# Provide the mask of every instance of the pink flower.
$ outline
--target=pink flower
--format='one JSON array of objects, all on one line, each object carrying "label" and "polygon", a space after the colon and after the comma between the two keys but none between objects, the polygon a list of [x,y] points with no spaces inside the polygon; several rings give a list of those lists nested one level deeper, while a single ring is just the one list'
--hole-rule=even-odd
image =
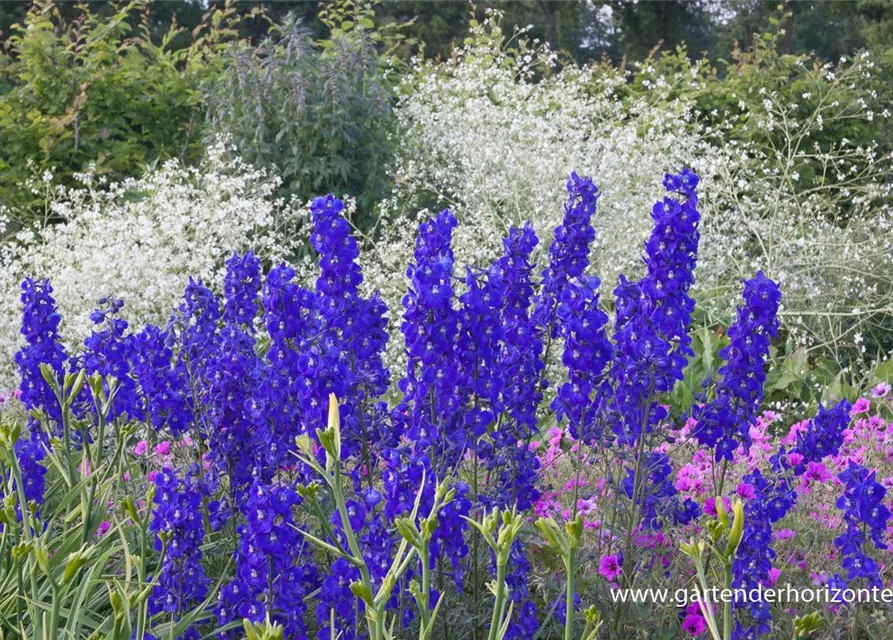
[{"label": "pink flower", "polygon": [[148,482],[153,482],[158,473],[158,470],[150,470],[147,476]]},{"label": "pink flower", "polygon": [[854,404],[850,412],[850,417],[857,415],[868,412],[870,410],[871,406],[870,400],[861,396]]},{"label": "pink flower", "polygon": [[577,505],[578,511],[585,516],[596,511],[596,505],[595,500],[590,498],[591,499],[582,499],[578,500]]},{"label": "pink flower", "polygon": [[168,455],[170,452],[170,445],[169,441],[163,441],[154,447],[154,452],[159,455]]},{"label": "pink flower", "polygon": [[880,382],[872,389],[871,393],[872,397],[877,398],[881,398],[886,396],[890,393],[891,389],[891,385],[885,382]]},{"label": "pink flower", "polygon": [[796,536],[796,532],[790,529],[779,529],[775,534],[775,538],[782,541],[786,541],[791,539]]},{"label": "pink flower", "polygon": [[736,490],[738,496],[744,500],[750,500],[756,496],[756,492],[755,488],[752,484],[746,483],[739,483]]},{"label": "pink flower", "polygon": [[692,636],[699,636],[706,630],[707,626],[704,618],[700,615],[696,615],[689,614],[685,618],[682,624],[682,629]]},{"label": "pink flower", "polygon": [[622,572],[621,564],[617,555],[609,555],[600,557],[599,566],[599,573],[607,579],[607,580],[612,581],[619,576]]},{"label": "pink flower", "polygon": [[781,570],[774,567],[769,570],[769,582],[770,586],[775,586],[779,579],[781,574]]},{"label": "pink flower", "polygon": [[787,457],[789,463],[793,466],[797,466],[803,462],[804,458],[801,454],[797,453],[790,453]]},{"label": "pink flower", "polygon": [[832,475],[825,465],[820,462],[809,462],[804,477],[808,481],[812,481],[822,483],[830,479]]},{"label": "pink flower", "polygon": [[133,453],[137,456],[141,456],[147,452],[148,446],[146,440],[140,440],[137,444],[133,449]]}]

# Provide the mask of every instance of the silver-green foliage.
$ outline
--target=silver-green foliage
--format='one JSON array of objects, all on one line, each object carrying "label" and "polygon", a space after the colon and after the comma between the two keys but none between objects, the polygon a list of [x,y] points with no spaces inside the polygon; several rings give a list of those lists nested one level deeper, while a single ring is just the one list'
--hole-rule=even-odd
[{"label": "silver-green foliage", "polygon": [[387,183],[384,168],[390,149],[389,133],[392,114],[390,91],[385,81],[372,37],[363,29],[334,31],[329,40],[314,41],[311,33],[292,15],[280,25],[273,26],[268,39],[255,49],[239,45],[230,51],[228,66],[222,77],[207,88],[209,135],[225,134],[231,138],[245,159],[260,166],[276,165],[286,192],[304,199],[327,191],[358,196],[361,208],[368,208],[383,195]]}]

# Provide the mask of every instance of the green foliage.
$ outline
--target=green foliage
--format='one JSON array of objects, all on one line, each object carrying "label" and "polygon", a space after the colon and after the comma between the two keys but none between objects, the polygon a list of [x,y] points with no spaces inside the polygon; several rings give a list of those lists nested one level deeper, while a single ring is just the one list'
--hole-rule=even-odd
[{"label": "green foliage", "polygon": [[[843,82],[840,75],[847,66],[845,62],[827,64],[815,55],[783,53],[787,33],[785,26],[793,14],[779,4],[775,15],[768,18],[763,30],[742,46],[734,43],[729,58],[691,60],[689,49],[682,45],[671,51],[653,49],[641,64],[641,71],[634,74],[629,90],[634,95],[644,95],[655,77],[663,76],[676,79],[665,95],[667,101],[682,98],[693,99],[706,123],[715,127],[727,121],[732,115],[736,125],[729,131],[716,129],[718,139],[755,142],[760,150],[778,155],[786,143],[783,138],[791,133],[780,126],[768,129],[758,116],[766,112],[765,101],[769,98],[786,108],[792,121],[806,122],[817,113],[825,116],[819,127],[805,127],[805,136],[797,141],[802,149],[810,149],[814,143],[825,151],[845,138],[855,145],[870,145],[883,137],[883,120],[879,117],[870,122],[851,116],[864,107],[861,101],[884,86],[883,78],[879,78],[872,84]],[[879,110],[885,106],[881,96],[875,95],[874,102],[867,107]],[[801,173],[800,183],[808,186],[815,174]],[[834,117],[828,117],[828,112],[833,109]]]},{"label": "green foliage", "polygon": [[[149,3],[135,0],[119,8],[112,16],[101,16],[85,4],[74,21],[65,21],[58,6],[47,0],[40,0],[29,9],[23,23],[15,25],[2,61],[3,83],[9,88],[0,98],[0,205],[9,206],[25,225],[38,199],[26,181],[49,170],[61,184],[72,185],[74,174],[95,166],[96,173],[112,178],[141,174],[147,164],[174,157],[190,162],[201,156],[201,81],[214,71],[222,45],[236,38],[234,11],[229,7],[212,9],[190,35],[173,23],[158,45],[150,38]],[[184,49],[172,46],[183,35],[192,39]]]},{"label": "green foliage", "polygon": [[303,200],[327,192],[356,196],[361,210],[366,212],[386,193],[385,165],[390,156],[391,94],[381,69],[370,18],[362,13],[356,22],[345,15],[330,13],[331,37],[318,43],[298,19],[291,15],[280,25],[272,26],[269,38],[255,50],[245,46],[235,47],[228,55],[228,66],[220,81],[213,84],[208,91],[209,136],[224,134],[231,138],[242,157],[258,166],[275,166],[283,181],[283,192]]}]

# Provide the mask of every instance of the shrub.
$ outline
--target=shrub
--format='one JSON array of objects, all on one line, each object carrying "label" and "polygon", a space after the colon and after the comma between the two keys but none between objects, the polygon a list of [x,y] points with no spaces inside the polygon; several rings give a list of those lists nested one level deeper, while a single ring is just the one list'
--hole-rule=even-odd
[{"label": "shrub", "polygon": [[140,3],[129,3],[108,16],[100,16],[85,5],[76,21],[67,24],[51,0],[32,3],[23,24],[15,26],[2,67],[4,78],[12,87],[0,96],[0,203],[22,226],[30,225],[32,215],[39,215],[43,203],[26,182],[48,170],[65,186],[75,186],[74,174],[94,167],[93,171],[113,181],[142,173],[146,166],[175,157],[188,164],[201,157],[202,125],[200,83],[214,73],[219,47],[235,38],[233,10],[227,7],[211,10],[193,33],[188,47],[176,48],[175,43],[181,41],[182,31],[173,24],[158,45],[152,42],[147,13],[139,14]]},{"label": "shrub", "polygon": [[390,88],[383,75],[373,37],[375,33],[359,27],[347,30],[337,29],[328,40],[314,41],[312,34],[292,15],[280,25],[274,25],[267,40],[258,47],[240,46],[228,52],[226,70],[220,80],[210,84],[207,97],[208,104],[209,136],[225,135],[232,139],[242,156],[253,164],[270,168],[283,178],[283,192],[303,200],[329,189],[356,197],[362,211],[369,211],[386,191],[387,179],[384,169],[390,156],[392,111]]}]

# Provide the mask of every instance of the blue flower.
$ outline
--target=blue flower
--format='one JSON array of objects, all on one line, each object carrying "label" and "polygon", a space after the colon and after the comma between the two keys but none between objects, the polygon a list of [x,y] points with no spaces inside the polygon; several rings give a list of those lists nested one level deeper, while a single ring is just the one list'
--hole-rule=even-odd
[{"label": "blue flower", "polygon": [[659,395],[670,391],[675,382],[682,379],[682,372],[692,352],[688,330],[695,301],[687,294],[693,282],[699,239],[698,227],[700,216],[697,207],[698,200],[694,190],[698,182],[697,176],[687,169],[678,175],[667,175],[664,182],[668,190],[682,199],[668,196],[655,203],[652,211],[653,231],[645,246],[646,275],[634,284],[622,276],[615,291],[616,309],[614,340],[616,354],[610,374],[615,383],[610,409],[614,431],[620,443],[629,445],[648,432],[667,415],[657,400]]},{"label": "blue flower", "polygon": [[719,370],[722,379],[715,385],[714,396],[705,404],[694,407],[693,415],[697,421],[694,434],[700,444],[714,448],[716,460],[731,460],[739,445],[748,451],[751,443],[750,428],[755,422],[763,397],[763,388],[766,378],[764,367],[772,338],[776,336],[778,327],[777,312],[781,297],[778,285],[758,272],[756,277],[744,283],[744,304],[738,307],[737,318],[728,331],[730,342],[719,354],[726,362]]},{"label": "blue flower", "polygon": [[845,485],[844,493],[837,501],[837,507],[844,512],[845,532],[835,539],[835,545],[840,548],[843,559],[842,566],[847,571],[846,580],[848,584],[859,579],[865,579],[870,587],[882,588],[883,584],[877,563],[863,550],[867,532],[878,549],[886,549],[885,532],[891,512],[883,503],[887,491],[876,479],[876,473],[850,461],[848,468],[837,476]]},{"label": "blue flower", "polygon": [[227,269],[224,281],[224,292],[225,302],[223,312],[223,321],[244,325],[249,332],[254,332],[253,322],[257,313],[257,298],[261,283],[261,261],[250,251],[241,256],[235,253],[226,262]]},{"label": "blue flower", "polygon": [[[209,487],[198,479],[197,469],[192,468],[181,479],[173,470],[164,469],[157,474],[154,480],[156,491],[150,528],[156,535],[155,547],[156,551],[166,550],[159,572],[158,581],[149,599],[149,615],[163,612],[170,614],[177,620],[203,601],[207,594],[210,582],[201,563],[204,534],[201,511],[202,499],[209,494]],[[167,537],[167,543],[162,542],[162,533]]]}]

